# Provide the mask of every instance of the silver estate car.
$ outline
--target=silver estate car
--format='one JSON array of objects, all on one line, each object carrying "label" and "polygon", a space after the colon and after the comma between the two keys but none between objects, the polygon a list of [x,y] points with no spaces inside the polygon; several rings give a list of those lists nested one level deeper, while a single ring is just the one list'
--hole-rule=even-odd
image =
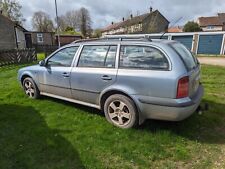
[{"label": "silver estate car", "polygon": [[37,65],[20,69],[18,73],[18,78],[21,83],[26,94],[31,98],[37,98],[41,95],[47,96],[96,108],[104,111],[106,119],[114,125],[123,128],[130,128],[142,123],[147,119],[155,119],[171,121],[180,121],[188,117],[195,112],[200,104],[203,94],[203,88],[200,82],[200,65],[198,61],[187,48],[180,43],[175,41],[159,40],[152,40],[147,37],[123,36],[109,36],[109,37],[86,41],[78,41],[60,48],[44,60]]}]

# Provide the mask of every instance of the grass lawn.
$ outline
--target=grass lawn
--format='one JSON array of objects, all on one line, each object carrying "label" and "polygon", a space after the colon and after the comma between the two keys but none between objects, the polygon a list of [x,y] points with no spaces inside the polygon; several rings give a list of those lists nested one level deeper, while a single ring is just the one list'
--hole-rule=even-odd
[{"label": "grass lawn", "polygon": [[209,110],[205,112],[201,115],[195,114],[186,120],[181,122],[168,122],[149,120],[137,129],[122,130],[111,125],[106,121],[103,115],[94,109],[46,97],[36,100],[32,100],[27,98],[20,87],[17,81],[17,70],[22,66],[11,66],[9,67],[0,68],[0,168],[5,169],[74,169],[86,168],[88,169],[115,168],[133,168],[137,169],[152,168],[201,168],[225,168],[225,68],[210,66],[203,66],[202,71],[203,83],[205,87],[205,94],[203,102],[208,102],[210,106]]},{"label": "grass lawn", "polygon": [[37,53],[37,60],[40,61],[45,59],[45,53]]}]

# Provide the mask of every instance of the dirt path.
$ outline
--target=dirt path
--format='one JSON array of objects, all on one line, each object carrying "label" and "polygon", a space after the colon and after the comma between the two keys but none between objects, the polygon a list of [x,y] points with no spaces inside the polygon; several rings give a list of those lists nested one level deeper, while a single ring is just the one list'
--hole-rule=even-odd
[{"label": "dirt path", "polygon": [[212,57],[198,57],[198,59],[202,65],[203,64],[213,65],[224,66],[225,68],[225,56],[224,58]]}]

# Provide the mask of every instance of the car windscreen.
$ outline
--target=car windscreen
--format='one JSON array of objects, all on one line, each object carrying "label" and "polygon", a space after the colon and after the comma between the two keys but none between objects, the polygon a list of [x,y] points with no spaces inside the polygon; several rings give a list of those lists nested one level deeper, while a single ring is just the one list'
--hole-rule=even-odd
[{"label": "car windscreen", "polygon": [[196,57],[195,59],[195,55],[194,57],[192,54],[183,44],[179,43],[173,43],[172,46],[174,49],[179,55],[183,61],[188,70],[189,71],[193,69],[197,66],[198,62]]}]

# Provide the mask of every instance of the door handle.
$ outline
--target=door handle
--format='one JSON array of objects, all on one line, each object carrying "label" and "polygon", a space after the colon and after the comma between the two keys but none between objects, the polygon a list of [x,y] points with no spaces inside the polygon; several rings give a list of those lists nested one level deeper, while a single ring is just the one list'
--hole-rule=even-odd
[{"label": "door handle", "polygon": [[107,80],[108,81],[113,79],[111,77],[107,75],[104,75],[100,78],[103,80]]},{"label": "door handle", "polygon": [[70,77],[69,73],[65,72],[61,74],[64,76],[62,77]]}]

